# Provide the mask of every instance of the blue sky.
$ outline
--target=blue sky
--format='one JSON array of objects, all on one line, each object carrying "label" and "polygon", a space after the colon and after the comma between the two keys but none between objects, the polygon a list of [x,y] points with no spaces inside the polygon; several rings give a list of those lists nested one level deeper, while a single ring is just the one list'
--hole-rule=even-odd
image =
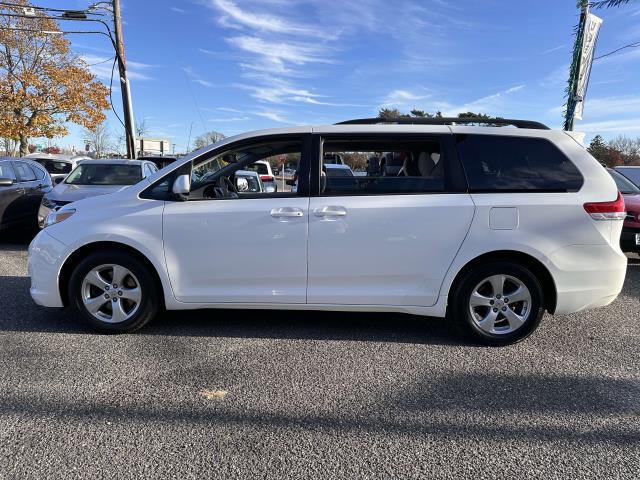
[{"label": "blue sky", "polygon": [[[574,0],[454,0],[165,0],[145,1],[123,0],[124,30],[136,118],[145,118],[151,136],[169,138],[180,152],[185,150],[191,126],[193,137],[209,129],[229,135],[260,128],[302,124],[333,123],[345,119],[372,116],[383,106],[453,114],[469,110],[507,117],[535,119],[559,129],[573,32],[578,16]],[[584,119],[576,123],[576,130],[610,137],[619,134],[640,135],[640,47],[594,62]],[[594,12],[604,18],[596,56],[633,41],[640,41],[640,1],[631,6]],[[73,35],[73,49],[92,64],[113,56],[106,38],[98,36]],[[56,142],[60,145],[82,144],[80,129],[71,127],[69,136]],[[110,62],[91,67],[99,78],[108,82]],[[69,8],[82,8],[91,2],[83,0],[65,0]],[[61,7],[61,0],[38,1],[39,5]],[[111,113],[107,124],[115,131],[120,125]],[[114,103],[120,108],[120,94],[114,92]]]}]

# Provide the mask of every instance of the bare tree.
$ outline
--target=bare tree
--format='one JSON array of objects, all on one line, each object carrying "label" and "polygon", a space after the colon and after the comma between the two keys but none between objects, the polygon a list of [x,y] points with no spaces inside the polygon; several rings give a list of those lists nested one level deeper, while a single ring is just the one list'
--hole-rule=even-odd
[{"label": "bare tree", "polygon": [[95,129],[85,129],[84,136],[84,140],[90,144],[90,150],[93,150],[95,158],[102,158],[109,150],[114,148],[112,136],[106,125],[103,123],[98,125]]},{"label": "bare tree", "polygon": [[139,138],[143,137],[149,133],[149,129],[146,122],[146,118],[143,117],[136,120],[135,125],[136,133],[136,137]]},{"label": "bare tree", "polygon": [[18,142],[16,139],[5,137],[0,137],[0,144],[3,151],[6,156],[15,156],[18,146]]},{"label": "bare tree", "polygon": [[620,135],[609,141],[608,145],[609,149],[619,152],[625,165],[635,165],[640,163],[640,137],[634,139],[621,135]]},{"label": "bare tree", "polygon": [[225,135],[219,132],[213,131],[209,131],[197,137],[194,142],[195,149],[199,149],[213,143],[215,143],[225,138]]}]

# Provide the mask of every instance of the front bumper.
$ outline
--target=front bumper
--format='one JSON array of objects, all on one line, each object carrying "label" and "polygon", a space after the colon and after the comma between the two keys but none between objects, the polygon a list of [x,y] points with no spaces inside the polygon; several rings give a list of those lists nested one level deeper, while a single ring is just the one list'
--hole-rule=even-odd
[{"label": "front bumper", "polygon": [[67,257],[69,252],[68,247],[47,233],[46,230],[42,230],[33,240],[29,246],[28,267],[28,274],[31,280],[30,294],[36,304],[47,307],[63,307],[64,305],[60,295],[59,284],[59,275],[62,265]]},{"label": "front bumper", "polygon": [[[640,253],[640,245],[636,240],[636,235],[640,236],[640,228],[624,227],[622,231],[620,242],[621,248],[625,252],[633,252]],[[640,239],[640,237],[637,238]]]}]

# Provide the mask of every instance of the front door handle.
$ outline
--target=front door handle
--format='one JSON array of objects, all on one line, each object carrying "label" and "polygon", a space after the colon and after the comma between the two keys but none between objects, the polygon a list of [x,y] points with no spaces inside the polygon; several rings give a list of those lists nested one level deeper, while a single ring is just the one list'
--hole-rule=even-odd
[{"label": "front door handle", "polygon": [[286,207],[281,207],[279,208],[275,208],[271,210],[270,215],[275,218],[296,218],[303,217],[304,213],[302,209],[298,208]]},{"label": "front door handle", "polygon": [[339,217],[346,216],[347,212],[345,208],[341,206],[324,206],[314,210],[314,215],[318,217]]}]

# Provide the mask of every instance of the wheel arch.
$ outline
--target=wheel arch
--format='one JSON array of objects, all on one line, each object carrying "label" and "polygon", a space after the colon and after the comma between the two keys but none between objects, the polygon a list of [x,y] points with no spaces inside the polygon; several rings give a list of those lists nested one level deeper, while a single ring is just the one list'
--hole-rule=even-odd
[{"label": "wheel arch", "polygon": [[127,253],[133,256],[143,263],[148,268],[153,277],[159,292],[163,292],[160,300],[162,309],[166,308],[163,284],[159,273],[157,269],[147,256],[137,249],[129,245],[123,243],[110,241],[98,241],[86,244],[73,251],[64,262],[60,271],[58,285],[61,298],[64,306],[68,306],[69,302],[68,296],[69,282],[74,269],[82,259],[84,259],[87,255],[96,251],[102,251],[106,249],[116,249]]},{"label": "wheel arch", "polygon": [[449,288],[449,295],[454,292],[464,275],[469,271],[481,264],[490,261],[510,261],[527,267],[539,279],[542,286],[545,302],[544,308],[550,313],[554,313],[557,303],[557,291],[554,279],[547,267],[536,258],[526,253],[510,250],[498,250],[482,254],[468,261],[456,274]]}]

